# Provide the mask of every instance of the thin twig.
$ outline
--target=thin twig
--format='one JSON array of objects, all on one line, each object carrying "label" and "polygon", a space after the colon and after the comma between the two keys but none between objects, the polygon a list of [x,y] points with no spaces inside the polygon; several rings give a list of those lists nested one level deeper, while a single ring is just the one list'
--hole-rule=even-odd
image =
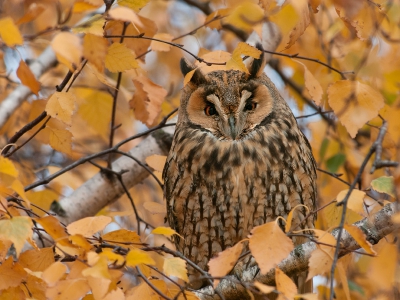
[{"label": "thin twig", "polygon": [[136,267],[136,271],[138,272],[138,276],[144,280],[159,296],[167,300],[172,300],[172,299],[163,294],[160,290],[156,287],[144,276],[139,267]]}]

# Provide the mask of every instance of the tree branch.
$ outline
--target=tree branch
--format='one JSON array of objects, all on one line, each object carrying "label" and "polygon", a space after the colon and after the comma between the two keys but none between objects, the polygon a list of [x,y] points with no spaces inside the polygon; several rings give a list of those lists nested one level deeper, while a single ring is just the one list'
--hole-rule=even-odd
[{"label": "tree branch", "polygon": [[[234,274],[221,281],[217,289],[226,299],[234,300],[237,299],[250,299],[248,292],[238,280],[244,283],[248,283],[256,280],[269,285],[275,285],[275,269],[271,269],[267,274],[263,275],[259,274],[259,270],[256,265],[252,265],[246,268],[242,268],[239,264],[238,269],[234,269]],[[395,230],[400,228],[400,225],[392,222],[391,218],[397,211],[396,207],[397,203],[390,203],[382,208],[381,210],[365,219],[359,221],[354,224],[364,232],[368,241],[372,244],[377,244],[383,238]],[[288,257],[278,264],[278,268],[285,272],[288,276],[304,271],[308,270],[308,262],[312,253],[316,248],[315,242],[308,242],[295,248]],[[342,236],[340,241],[341,249],[338,255],[341,257],[355,250],[361,248],[347,231],[343,230]],[[210,285],[196,292],[196,295],[202,300],[218,300],[219,297]],[[338,228],[331,233],[336,239],[338,235]]]}]

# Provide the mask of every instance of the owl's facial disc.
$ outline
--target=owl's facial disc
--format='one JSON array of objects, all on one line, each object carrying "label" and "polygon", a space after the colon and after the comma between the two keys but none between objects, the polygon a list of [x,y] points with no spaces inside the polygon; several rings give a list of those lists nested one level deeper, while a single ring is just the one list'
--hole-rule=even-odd
[{"label": "owl's facial disc", "polygon": [[232,141],[242,140],[271,113],[273,105],[273,99],[268,89],[264,84],[256,85],[243,85],[242,88],[236,89],[226,88],[224,93],[218,92],[213,92],[209,93],[207,88],[198,88],[190,97],[186,108],[189,121],[207,130],[219,140]]}]

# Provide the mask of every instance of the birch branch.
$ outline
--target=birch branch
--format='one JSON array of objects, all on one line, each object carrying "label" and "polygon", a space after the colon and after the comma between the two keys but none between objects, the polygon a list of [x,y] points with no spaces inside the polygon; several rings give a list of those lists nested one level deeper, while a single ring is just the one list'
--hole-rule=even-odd
[{"label": "birch branch", "polygon": [[[251,299],[244,285],[256,280],[269,285],[275,285],[275,269],[270,270],[266,275],[260,275],[257,266],[251,266],[243,270],[234,270],[235,275],[231,275],[226,279],[222,280],[217,288],[220,294],[222,294],[226,299],[237,300]],[[397,211],[396,207],[397,203],[390,203],[382,208],[381,210],[365,219],[359,221],[354,224],[363,231],[368,241],[372,244],[377,244],[383,238],[400,227],[400,225],[392,222],[391,218]],[[295,248],[286,259],[285,259],[277,266],[288,275],[292,275],[308,270],[308,262],[312,253],[316,248],[315,242],[308,242]],[[341,249],[338,256],[340,257],[360,248],[360,247],[347,231],[344,230],[340,241]],[[218,300],[220,299],[211,286],[209,286],[195,292],[201,300]],[[337,239],[338,230],[333,230],[332,235]],[[240,280],[244,284],[239,283]]]},{"label": "birch branch", "polygon": [[[4,99],[0,104],[0,128],[4,125],[17,108],[21,107],[20,106],[32,92],[28,87],[21,84]],[[57,63],[56,57],[51,47],[49,45],[34,62],[30,66],[31,71],[32,71],[36,78],[38,78]]]}]

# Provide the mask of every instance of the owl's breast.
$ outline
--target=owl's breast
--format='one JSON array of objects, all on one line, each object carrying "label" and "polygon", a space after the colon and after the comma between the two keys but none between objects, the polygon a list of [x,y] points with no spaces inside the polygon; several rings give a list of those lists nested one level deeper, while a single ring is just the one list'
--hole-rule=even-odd
[{"label": "owl's breast", "polygon": [[[185,141],[178,132],[164,172],[166,200],[170,217],[169,221],[182,237],[177,246],[188,257],[203,267],[213,255],[247,237],[253,227],[273,220],[280,216],[286,217],[290,210],[298,204],[303,204],[311,209],[315,198],[315,194],[313,161],[308,162],[303,158],[312,157],[307,149],[287,140],[279,141],[272,139],[266,142],[260,134],[246,140],[237,142],[216,140],[204,132],[200,132]],[[297,224],[304,218],[305,210],[299,209]],[[312,227],[313,219],[309,218],[303,227]]]}]

